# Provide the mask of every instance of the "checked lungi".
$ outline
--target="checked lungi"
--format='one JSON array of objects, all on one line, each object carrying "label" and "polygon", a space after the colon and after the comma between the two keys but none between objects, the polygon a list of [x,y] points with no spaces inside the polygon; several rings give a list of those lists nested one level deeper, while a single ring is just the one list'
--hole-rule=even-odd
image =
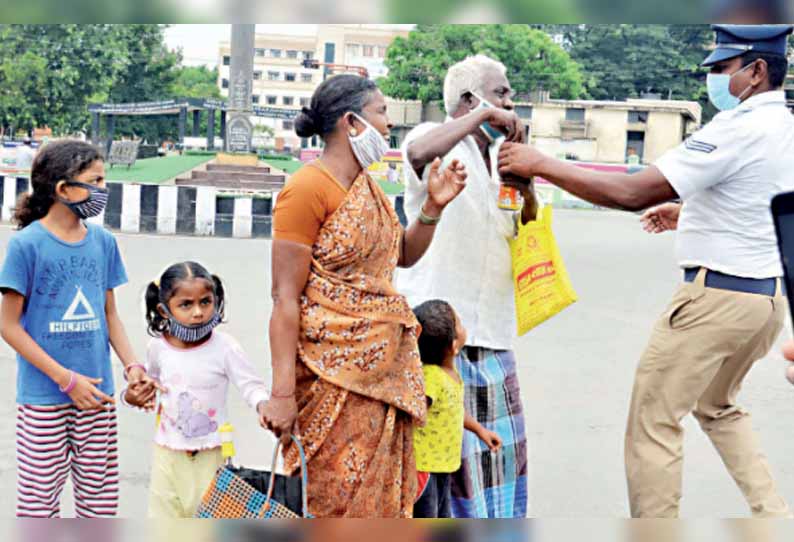
[{"label": "checked lungi", "polygon": [[528,504],[528,452],[524,417],[514,355],[512,351],[468,346],[462,349],[456,360],[457,368],[465,384],[465,406],[467,411],[486,428],[497,433],[503,441],[502,448],[494,454],[473,432],[465,431],[462,453],[462,467],[452,478],[452,513],[454,517],[493,518],[526,517]]}]

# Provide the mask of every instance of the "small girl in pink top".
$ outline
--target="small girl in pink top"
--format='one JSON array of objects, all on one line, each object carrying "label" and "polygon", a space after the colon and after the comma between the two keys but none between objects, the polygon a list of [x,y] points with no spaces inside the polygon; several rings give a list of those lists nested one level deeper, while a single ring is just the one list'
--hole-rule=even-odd
[{"label": "small girl in pink top", "polygon": [[159,387],[159,399],[155,384],[133,384],[121,395],[127,403],[149,410],[158,409],[149,498],[149,518],[191,518],[217,469],[223,462],[218,428],[227,421],[226,410],[227,389],[230,381],[238,388],[246,402],[259,413],[269,397],[268,389],[235,339],[215,329],[224,319],[224,289],[220,279],[195,262],[185,262],[170,266],[158,280],[149,284],[146,293],[146,315],[149,332],[154,338],[150,343],[147,352],[146,371]]}]

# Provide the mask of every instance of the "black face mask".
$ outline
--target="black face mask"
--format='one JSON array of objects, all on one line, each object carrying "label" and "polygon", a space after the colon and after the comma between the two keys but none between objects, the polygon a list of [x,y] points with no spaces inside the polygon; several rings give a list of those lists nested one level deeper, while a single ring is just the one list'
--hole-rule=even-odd
[{"label": "black face mask", "polygon": [[89,184],[76,181],[66,181],[66,185],[80,187],[89,191],[89,197],[79,202],[74,202],[58,197],[58,200],[69,208],[78,218],[83,219],[94,217],[99,215],[104,209],[108,201],[108,190],[104,188],[100,188]]}]

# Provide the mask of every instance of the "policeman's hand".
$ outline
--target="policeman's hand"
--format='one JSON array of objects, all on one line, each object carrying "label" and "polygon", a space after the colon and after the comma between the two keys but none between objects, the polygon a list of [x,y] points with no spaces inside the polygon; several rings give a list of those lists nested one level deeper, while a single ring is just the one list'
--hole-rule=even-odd
[{"label": "policeman's hand", "polygon": [[498,158],[498,172],[502,178],[517,177],[527,179],[537,174],[540,170],[542,162],[548,157],[530,145],[505,142],[500,147]]},{"label": "policeman's hand", "polygon": [[[783,354],[786,359],[792,362],[794,362],[794,341],[788,341],[783,347]],[[794,364],[792,364],[787,368],[786,375],[787,378],[792,385],[794,385]]]},{"label": "policeman's hand", "polygon": [[523,143],[525,139],[525,133],[523,123],[515,112],[503,109],[495,108],[488,108],[486,120],[490,125],[504,133],[507,141]]},{"label": "policeman's hand", "polygon": [[517,189],[525,200],[529,198],[535,198],[535,190],[534,177],[523,178],[512,175],[507,175],[502,177],[501,178],[502,184]]},{"label": "policeman's hand", "polygon": [[641,217],[641,223],[645,232],[658,234],[667,231],[676,230],[682,205],[677,203],[666,203],[651,208],[645,211]]}]

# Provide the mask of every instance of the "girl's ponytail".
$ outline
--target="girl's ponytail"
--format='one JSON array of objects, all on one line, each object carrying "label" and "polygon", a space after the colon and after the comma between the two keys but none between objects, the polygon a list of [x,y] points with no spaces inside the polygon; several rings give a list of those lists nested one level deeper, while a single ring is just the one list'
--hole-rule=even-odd
[{"label": "girl's ponytail", "polygon": [[55,201],[54,191],[49,193],[45,193],[38,191],[24,194],[19,197],[16,207],[14,209],[13,221],[17,224],[18,229],[22,229],[26,227],[37,220],[44,218]]},{"label": "girl's ponytail", "polygon": [[158,309],[160,302],[160,287],[157,281],[152,281],[147,286],[145,294],[146,314],[146,318],[148,326],[147,332],[154,337],[159,337],[167,328],[168,322],[160,313]]},{"label": "girl's ponytail", "polygon": [[223,284],[219,276],[213,274],[211,275],[212,281],[214,285],[214,290],[216,301],[217,311],[222,321],[225,321],[225,290]]}]

